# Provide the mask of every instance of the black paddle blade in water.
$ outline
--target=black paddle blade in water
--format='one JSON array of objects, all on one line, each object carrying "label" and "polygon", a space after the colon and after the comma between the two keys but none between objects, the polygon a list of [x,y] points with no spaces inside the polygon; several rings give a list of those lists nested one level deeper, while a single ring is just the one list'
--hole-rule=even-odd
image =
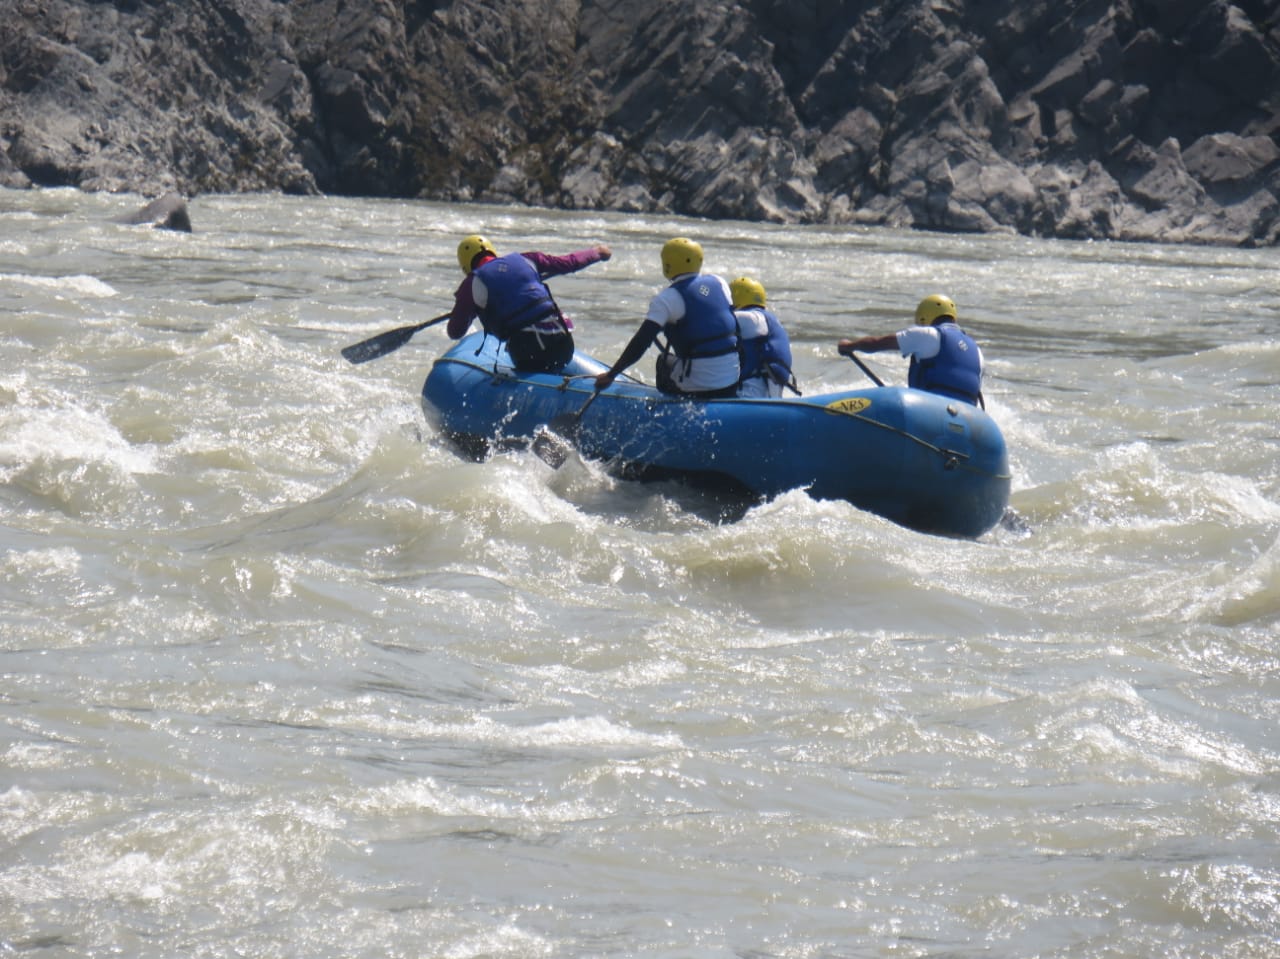
[{"label": "black paddle blade in water", "polygon": [[538,428],[531,447],[536,454],[555,470],[561,467],[576,444],[580,429],[582,416],[601,392],[595,391],[576,412],[555,417],[546,425]]},{"label": "black paddle blade in water", "polygon": [[380,357],[398,349],[414,335],[416,328],[406,327],[384,333],[370,339],[343,348],[341,352],[343,357],[353,364],[364,363]]},{"label": "black paddle blade in water", "polygon": [[557,435],[549,426],[541,426],[536,432],[531,447],[532,451],[548,465],[554,469],[559,469],[568,458],[573,447],[563,436]]},{"label": "black paddle blade in water", "polygon": [[450,314],[445,314],[421,323],[394,329],[355,344],[349,345],[341,350],[342,356],[353,364],[364,363],[388,354],[398,349],[421,330],[449,319]]}]

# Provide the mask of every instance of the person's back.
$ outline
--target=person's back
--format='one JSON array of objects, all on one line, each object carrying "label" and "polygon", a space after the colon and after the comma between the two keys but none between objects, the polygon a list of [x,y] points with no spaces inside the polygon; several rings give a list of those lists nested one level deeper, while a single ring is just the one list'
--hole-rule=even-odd
[{"label": "person's back", "polygon": [[701,272],[703,256],[700,244],[679,236],[668,241],[661,250],[662,270],[671,284],[651,299],[644,321],[611,369],[596,377],[596,390],[607,389],[621,372],[637,362],[662,333],[667,340],[656,366],[657,387],[665,392],[705,399],[735,396],[740,372],[735,319],[728,284],[718,275]]},{"label": "person's back", "polygon": [[546,319],[561,315],[548,289],[529,260],[516,252],[499,257],[484,260],[474,271],[475,277],[484,284],[485,296],[483,305],[477,303],[480,320],[485,331],[505,342],[520,330]]},{"label": "person's back", "polygon": [[667,290],[676,292],[683,301],[683,310],[678,316],[674,310],[669,313],[664,328],[671,351],[659,360],[659,387],[665,391],[691,394],[711,392],[736,387],[739,375],[736,326],[728,287],[722,278],[714,274],[697,272],[676,276]]},{"label": "person's back", "polygon": [[466,275],[456,292],[447,332],[452,339],[460,339],[478,316],[486,333],[504,342],[515,369],[527,372],[557,372],[572,358],[575,348],[570,319],[561,312],[544,280],[549,277],[566,274],[611,257],[609,247],[601,245],[559,257],[536,251],[498,256],[496,249],[485,237],[473,234],[460,241],[457,252],[458,263]]},{"label": "person's back", "polygon": [[927,359],[913,353],[908,375],[908,385],[914,388],[956,397],[977,405],[981,393],[982,357],[975,341],[954,322],[943,322],[930,327],[940,338],[937,352]]},{"label": "person's back", "polygon": [[981,389],[984,364],[982,353],[975,340],[957,325],[958,312],[954,302],[948,297],[936,294],[922,298],[916,309],[915,326],[885,336],[866,336],[856,340],[842,339],[838,344],[838,352],[850,356],[855,352],[877,352],[897,348],[904,357],[909,357],[908,386],[963,400],[978,406],[984,405]]}]

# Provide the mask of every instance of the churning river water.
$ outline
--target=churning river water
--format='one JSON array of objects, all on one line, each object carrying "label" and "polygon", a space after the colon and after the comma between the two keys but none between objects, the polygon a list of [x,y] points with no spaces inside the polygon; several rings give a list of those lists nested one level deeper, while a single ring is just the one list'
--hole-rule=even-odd
[{"label": "churning river water", "polygon": [[[192,236],[112,223],[146,199],[60,191],[0,192],[0,955],[47,957],[787,957],[1211,957],[1275,959],[1280,945],[1280,252],[1044,241],[398,202],[259,196],[198,197]],[[434,327],[384,359],[353,367],[340,347],[448,310],[457,281],[456,242],[483,231],[504,251],[612,245],[613,260],[551,282],[584,351],[611,362],[661,284],[658,248],[672,234],[700,239],[710,271],[761,278],[792,336],[805,393],[865,385],[865,374],[834,351],[838,337],[899,329],[925,293],[949,293],[988,357],[987,405],[1009,442],[1017,518],[972,543],[917,534],[845,505],[789,493],[731,522],[681,487],[619,481],[575,456],[559,471],[521,451],[477,463],[459,458],[422,416],[422,379],[449,341]],[[903,382],[904,361],[883,353],[868,362],[887,383]]]}]

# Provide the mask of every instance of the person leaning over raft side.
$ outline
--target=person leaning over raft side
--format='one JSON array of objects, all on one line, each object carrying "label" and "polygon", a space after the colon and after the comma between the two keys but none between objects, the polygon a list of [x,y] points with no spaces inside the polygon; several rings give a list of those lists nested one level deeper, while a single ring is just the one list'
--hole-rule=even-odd
[{"label": "person leaning over raft side", "polygon": [[499,257],[493,244],[481,235],[469,235],[460,242],[457,252],[459,264],[467,276],[458,287],[447,327],[448,336],[455,340],[463,338],[478,315],[485,333],[504,342],[516,370],[527,372],[557,372],[573,357],[575,347],[571,331],[573,323],[561,312],[543,279],[570,273],[611,258],[611,251],[605,244],[559,256],[538,252],[513,253]]},{"label": "person leaning over raft side", "polygon": [[800,395],[792,370],[792,355],[788,335],[775,314],[766,308],[766,291],[760,282],[748,277],[741,277],[730,282],[731,300],[738,326],[741,373],[737,396],[742,397],[781,397],[785,387]]},{"label": "person leaning over raft side", "polygon": [[975,340],[958,326],[956,305],[944,295],[930,295],[921,300],[915,314],[916,326],[882,336],[869,336],[854,340],[844,338],[838,342],[838,352],[846,357],[858,352],[877,352],[898,349],[904,357],[911,357],[908,378],[908,386],[963,400],[975,405],[984,406],[981,388],[984,363],[982,353]]},{"label": "person leaning over raft side", "polygon": [[698,242],[679,236],[666,242],[661,251],[662,270],[671,284],[651,299],[644,321],[611,369],[595,377],[596,391],[608,388],[619,374],[639,360],[662,332],[668,340],[657,360],[656,385],[661,391],[702,399],[735,397],[740,373],[736,324],[728,286],[720,276],[701,272],[704,254]]}]

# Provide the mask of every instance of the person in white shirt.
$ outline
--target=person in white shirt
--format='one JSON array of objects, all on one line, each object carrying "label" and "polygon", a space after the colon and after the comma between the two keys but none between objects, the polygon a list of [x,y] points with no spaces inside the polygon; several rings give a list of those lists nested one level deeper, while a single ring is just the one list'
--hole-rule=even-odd
[{"label": "person in white shirt", "polygon": [[704,399],[736,396],[740,373],[737,330],[728,284],[718,275],[701,272],[704,254],[698,242],[678,236],[664,244],[661,254],[662,271],[671,284],[651,300],[644,321],[611,369],[596,376],[596,391],[608,388],[618,375],[638,361],[662,333],[667,340],[657,362],[656,377],[659,390]]},{"label": "person in white shirt", "polygon": [[792,354],[788,335],[775,313],[767,308],[766,292],[760,281],[747,277],[741,277],[730,282],[731,299],[738,325],[741,370],[738,397],[781,397],[785,388],[789,388],[799,396],[800,392],[792,371]]},{"label": "person in white shirt", "polygon": [[916,326],[891,334],[839,340],[838,353],[851,357],[856,352],[877,352],[896,349],[911,360],[908,375],[908,386],[960,399],[980,407],[984,406],[981,390],[984,360],[976,341],[957,325],[957,306],[948,296],[936,294],[921,299],[915,314]]}]

